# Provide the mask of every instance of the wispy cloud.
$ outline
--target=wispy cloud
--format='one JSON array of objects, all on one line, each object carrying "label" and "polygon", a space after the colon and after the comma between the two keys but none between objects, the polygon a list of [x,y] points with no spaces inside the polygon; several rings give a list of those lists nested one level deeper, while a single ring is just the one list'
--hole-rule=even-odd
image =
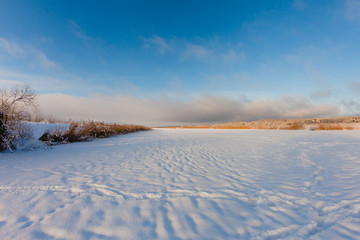
[{"label": "wispy cloud", "polygon": [[[0,38],[0,51],[4,51],[3,52],[4,55],[4,53],[6,54],[15,57],[19,57],[23,55],[24,53],[23,49],[16,43],[15,43],[3,38]],[[0,53],[1,55],[1,52]]]},{"label": "wispy cloud", "polygon": [[148,38],[143,38],[144,43],[143,47],[146,48],[154,48],[158,50],[161,54],[163,54],[169,51],[172,51],[172,49],[166,39],[163,38],[157,35],[153,35],[152,37]]},{"label": "wispy cloud", "polygon": [[222,55],[222,58],[225,63],[234,62],[234,61],[243,62],[246,60],[246,56],[244,52],[243,51],[237,52],[233,49],[231,47],[226,53]]},{"label": "wispy cloud", "polygon": [[205,47],[204,46],[191,43],[187,42],[183,50],[180,55],[180,61],[184,61],[194,59],[198,59],[213,58],[213,52]]},{"label": "wispy cloud", "polygon": [[47,56],[43,53],[39,51],[35,50],[34,50],[32,54],[33,56],[36,60],[44,69],[48,70],[55,69],[59,69],[61,68],[60,65],[59,65],[53,61],[49,60]]},{"label": "wispy cloud", "polygon": [[0,58],[9,58],[20,59],[25,63],[30,65],[34,65],[34,63],[43,69],[48,70],[52,70],[61,69],[60,65],[49,59],[44,53],[37,49],[31,46],[27,45],[23,46],[13,41],[8,40],[4,38],[0,38]]},{"label": "wispy cloud", "polygon": [[50,94],[46,95],[42,95],[40,99],[44,112],[65,119],[71,118],[75,120],[88,119],[92,119],[104,121],[130,123],[150,125],[164,125],[187,124],[236,121],[245,120],[254,120],[268,118],[291,118],[320,117],[337,116],[340,110],[335,106],[331,104],[314,104],[304,97],[296,97],[286,96],[278,99],[244,100],[240,100],[218,96],[204,95],[195,99],[187,101],[176,101],[168,99],[160,99],[156,100],[120,95],[109,97],[101,95],[97,95],[89,98],[79,97],[61,94]]},{"label": "wispy cloud", "polygon": [[79,25],[80,24],[78,24],[72,20],[69,21],[69,22],[71,26],[71,29],[76,36],[81,39],[87,41],[92,40],[92,38],[86,34],[83,30]]},{"label": "wispy cloud", "polygon": [[216,61],[222,64],[226,64],[232,62],[243,62],[246,60],[246,56],[243,50],[240,50],[241,44],[237,43],[236,45],[226,42],[221,42],[217,37],[213,39],[197,39],[197,41],[193,41],[179,38],[175,37],[170,38],[166,38],[156,35],[147,38],[145,37],[139,37],[142,41],[142,47],[145,49],[151,49],[155,50],[162,55],[165,55],[165,53],[171,53],[171,55],[167,55],[167,57],[171,56],[181,62],[181,63],[189,61],[213,62]]}]

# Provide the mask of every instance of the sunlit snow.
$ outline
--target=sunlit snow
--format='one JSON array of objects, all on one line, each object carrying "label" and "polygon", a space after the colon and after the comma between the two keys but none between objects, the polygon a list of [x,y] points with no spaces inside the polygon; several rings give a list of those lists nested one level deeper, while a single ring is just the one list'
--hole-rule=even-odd
[{"label": "sunlit snow", "polygon": [[93,141],[61,145],[49,148],[0,154],[0,239],[279,239],[360,239],[360,136],[358,131],[323,131],[235,130],[156,129],[153,130]]}]

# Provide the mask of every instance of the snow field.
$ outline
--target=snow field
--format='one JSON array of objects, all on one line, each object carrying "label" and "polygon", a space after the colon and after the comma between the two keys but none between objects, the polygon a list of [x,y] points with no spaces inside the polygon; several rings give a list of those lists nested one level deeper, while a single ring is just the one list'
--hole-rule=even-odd
[{"label": "snow field", "polygon": [[301,131],[241,130],[155,129],[154,131],[142,132],[88,142],[60,145],[52,148],[33,151],[0,154],[0,239],[280,239],[360,239],[360,137],[357,131],[331,131],[323,132]]}]

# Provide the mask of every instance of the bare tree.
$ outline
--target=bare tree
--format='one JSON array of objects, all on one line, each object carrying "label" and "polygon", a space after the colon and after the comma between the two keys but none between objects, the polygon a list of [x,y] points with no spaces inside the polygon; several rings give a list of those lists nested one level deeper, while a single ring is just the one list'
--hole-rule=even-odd
[{"label": "bare tree", "polygon": [[15,148],[17,141],[22,138],[29,138],[30,134],[29,129],[25,127],[21,121],[30,115],[31,110],[37,108],[37,101],[36,103],[37,96],[34,90],[28,85],[21,86],[17,86],[11,90],[5,89],[7,88],[0,89],[0,151],[8,148],[11,152]]}]

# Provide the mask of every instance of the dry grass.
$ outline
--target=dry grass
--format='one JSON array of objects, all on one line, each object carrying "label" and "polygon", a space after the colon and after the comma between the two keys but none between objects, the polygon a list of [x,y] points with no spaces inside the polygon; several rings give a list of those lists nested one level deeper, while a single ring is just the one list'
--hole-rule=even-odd
[{"label": "dry grass", "polygon": [[317,130],[353,130],[360,129],[360,117],[344,117],[340,118],[324,118],[302,119],[280,120],[263,120],[248,122],[235,122],[215,124],[210,124],[194,126],[181,126],[178,128],[209,129],[261,129],[270,130],[274,129],[285,130],[300,130],[309,129],[314,131]]},{"label": "dry grass", "polygon": [[305,128],[304,124],[300,122],[296,122],[289,124],[285,127],[281,127],[278,129],[285,130],[304,130]]},{"label": "dry grass", "polygon": [[319,131],[324,130],[354,130],[354,127],[350,126],[346,126],[339,124],[318,124],[318,125],[311,128],[310,129],[310,130],[314,131],[321,130]]},{"label": "dry grass", "polygon": [[250,126],[236,126],[238,127],[234,126],[231,126],[217,127],[216,126],[212,128],[217,129],[251,129]]},{"label": "dry grass", "polygon": [[248,126],[218,126],[214,125],[216,126],[208,125],[210,126],[182,126],[179,128],[195,129],[252,129]]},{"label": "dry grass", "polygon": [[92,139],[99,138],[106,138],[111,136],[125,134],[140,131],[144,131],[151,130],[151,128],[146,127],[138,125],[128,125],[112,124],[108,124],[101,122],[87,121],[78,123],[76,122],[72,122],[66,132],[60,128],[52,132],[47,131],[38,139],[40,140],[49,144],[49,145],[61,143],[75,142],[88,141]]},{"label": "dry grass", "polygon": [[206,125],[190,126],[180,126],[180,128],[195,129],[253,129],[272,130],[276,129],[285,130],[298,130],[305,129],[305,128],[304,124],[298,122],[294,123],[286,124],[269,124],[268,122],[264,121],[258,121],[256,122],[240,122],[221,124],[210,124]]}]

